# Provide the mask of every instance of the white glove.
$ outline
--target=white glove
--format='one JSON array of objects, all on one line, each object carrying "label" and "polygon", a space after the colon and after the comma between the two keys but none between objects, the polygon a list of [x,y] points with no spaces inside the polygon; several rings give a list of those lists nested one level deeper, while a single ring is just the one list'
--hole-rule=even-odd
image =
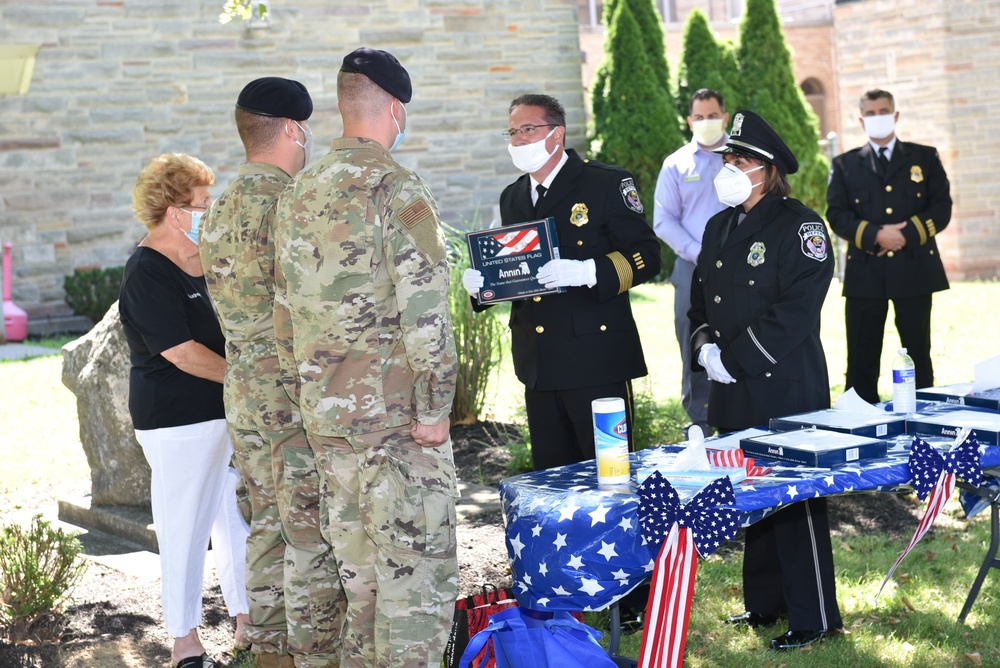
[{"label": "white glove", "polygon": [[698,354],[698,363],[704,367],[710,379],[716,382],[727,384],[737,382],[726,369],[721,359],[721,350],[716,344],[710,343],[702,346]]},{"label": "white glove", "polygon": [[469,295],[473,297],[478,297],[479,290],[484,286],[484,278],[482,272],[470,268],[465,270],[462,280],[463,286]]},{"label": "white glove", "polygon": [[539,269],[536,279],[547,288],[584,286],[593,287],[596,283],[596,266],[593,259],[582,260],[552,259]]}]

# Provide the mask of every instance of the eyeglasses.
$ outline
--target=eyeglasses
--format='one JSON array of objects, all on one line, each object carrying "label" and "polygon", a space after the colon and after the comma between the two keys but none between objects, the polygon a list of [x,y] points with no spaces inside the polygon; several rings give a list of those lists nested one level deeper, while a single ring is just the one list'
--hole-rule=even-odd
[{"label": "eyeglasses", "polygon": [[538,129],[544,127],[559,127],[555,124],[533,125],[527,124],[529,125],[524,125],[519,128],[515,128],[502,131],[500,133],[507,141],[511,141],[515,137],[520,134],[527,138],[533,136]]}]

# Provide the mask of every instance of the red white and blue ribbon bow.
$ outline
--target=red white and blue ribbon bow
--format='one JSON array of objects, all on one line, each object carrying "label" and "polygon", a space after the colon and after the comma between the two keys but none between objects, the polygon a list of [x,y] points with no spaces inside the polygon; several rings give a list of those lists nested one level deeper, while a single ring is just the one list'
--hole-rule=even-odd
[{"label": "red white and blue ribbon bow", "polygon": [[910,482],[921,501],[928,497],[927,507],[909,544],[901,553],[882,582],[876,597],[877,601],[884,587],[902,561],[934,524],[954,490],[957,476],[976,487],[982,482],[982,470],[978,442],[973,432],[964,427],[959,433],[954,446],[943,456],[925,440],[915,437],[911,446],[909,462]]},{"label": "red white and blue ribbon bow", "polygon": [[653,545],[662,544],[655,562],[646,613],[639,663],[640,668],[682,666],[697,567],[696,551],[705,558],[735,535],[739,525],[739,511],[733,508],[735,497],[730,479],[725,476],[715,480],[700,491],[690,502],[681,507],[678,495],[669,481],[658,470],[646,479],[638,489],[639,502],[638,517],[643,536]]}]

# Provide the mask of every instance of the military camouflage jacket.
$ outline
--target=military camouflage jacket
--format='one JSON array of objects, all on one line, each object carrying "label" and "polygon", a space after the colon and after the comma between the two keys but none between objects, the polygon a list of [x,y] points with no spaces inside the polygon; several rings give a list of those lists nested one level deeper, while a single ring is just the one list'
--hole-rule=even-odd
[{"label": "military camouflage jacket", "polygon": [[399,165],[381,145],[369,139],[345,138],[334,141],[330,152],[300,176],[279,199],[275,235],[277,249],[275,323],[286,319],[280,312],[287,308],[288,328],[276,330],[281,351],[289,340],[293,358],[282,357],[281,364],[299,377],[302,418],[308,432],[332,437],[377,431],[409,423],[414,419],[433,425],[447,417],[452,405],[456,372],[456,358],[448,306],[449,271],[435,202],[424,181]]},{"label": "military camouflage jacket", "polygon": [[293,179],[281,169],[267,163],[244,163],[239,166],[238,177],[203,216],[199,238],[199,252],[209,292],[214,303],[226,341],[227,368],[224,387],[224,395],[227,421],[234,427],[244,429],[279,429],[300,424],[297,408],[281,381],[273,328],[274,264],[273,221],[277,196]]}]

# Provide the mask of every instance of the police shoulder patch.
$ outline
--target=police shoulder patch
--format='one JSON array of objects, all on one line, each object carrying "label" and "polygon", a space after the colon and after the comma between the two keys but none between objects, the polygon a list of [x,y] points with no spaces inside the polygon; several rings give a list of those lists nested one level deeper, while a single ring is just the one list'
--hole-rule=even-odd
[{"label": "police shoulder patch", "polygon": [[620,192],[627,207],[637,213],[643,213],[644,209],[635,186],[633,178],[623,178],[620,184]]},{"label": "police shoulder patch", "polygon": [[824,223],[820,222],[808,222],[801,225],[798,232],[801,242],[801,250],[805,256],[820,262],[825,261],[828,255],[828,242]]},{"label": "police shoulder patch", "polygon": [[429,218],[433,217],[433,209],[423,198],[419,198],[405,207],[397,214],[397,218],[408,228],[412,228],[419,223]]}]

